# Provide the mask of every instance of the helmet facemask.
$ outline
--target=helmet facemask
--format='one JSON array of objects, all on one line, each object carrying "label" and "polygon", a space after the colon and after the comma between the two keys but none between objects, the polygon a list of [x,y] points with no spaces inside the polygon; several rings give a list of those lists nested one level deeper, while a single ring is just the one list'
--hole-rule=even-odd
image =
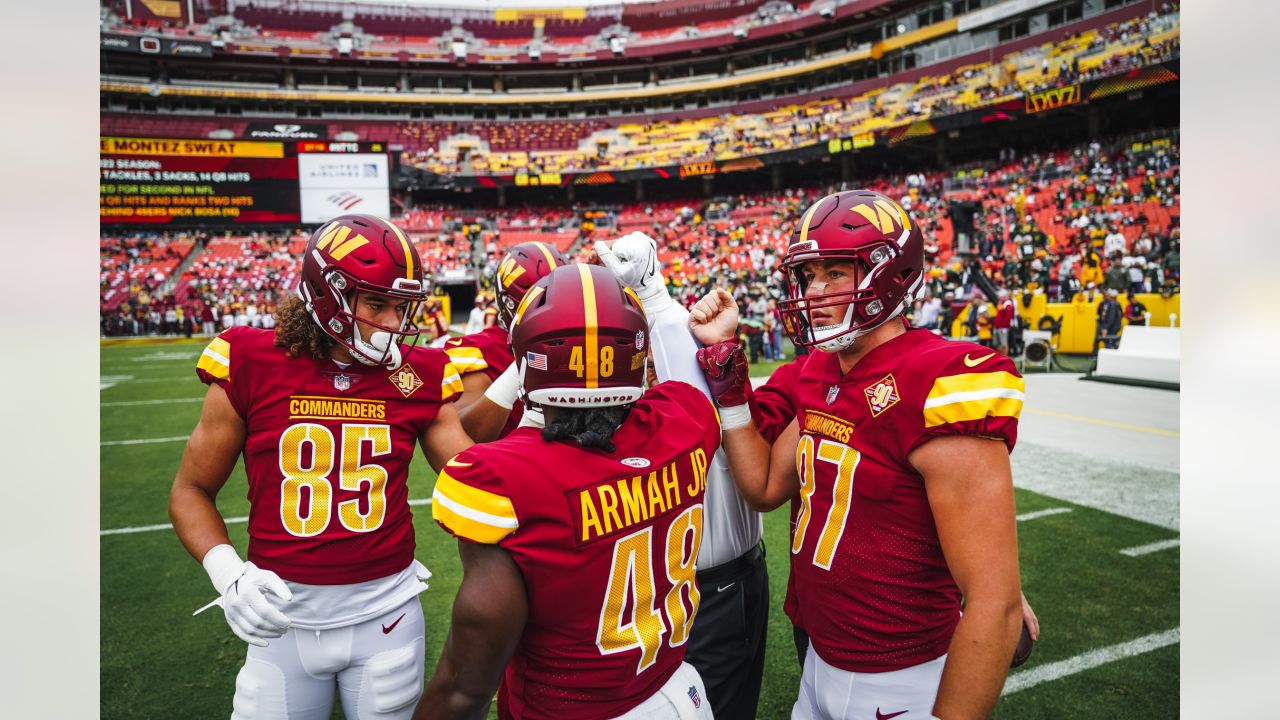
[{"label": "helmet facemask", "polygon": [[[367,366],[383,366],[393,370],[403,363],[402,345],[415,343],[420,331],[414,322],[419,304],[425,300],[428,293],[422,282],[398,277],[390,288],[372,285],[358,280],[338,268],[331,266],[321,273],[326,284],[318,298],[312,296],[314,289],[304,282],[299,285],[299,292],[313,318],[330,337],[348,350],[355,360]],[[358,305],[359,293],[384,297],[389,302],[407,302],[405,311],[398,326],[386,326],[358,316],[352,305]],[[369,340],[365,340],[358,327],[362,324],[372,329]]]},{"label": "helmet facemask", "polygon": [[[797,254],[784,266],[787,295],[778,305],[793,343],[826,352],[836,352],[850,347],[858,340],[891,319],[898,316],[923,284],[919,277],[912,288],[901,288],[882,299],[875,288],[881,276],[894,272],[901,263],[901,255],[891,242],[881,242],[863,248],[825,252],[820,255]],[[805,278],[805,266],[812,262],[843,261],[852,263],[855,268],[856,285],[852,290],[825,293],[822,288],[810,295],[810,281]],[[815,325],[811,316],[812,310],[845,307],[844,316],[838,322],[820,327]]]}]

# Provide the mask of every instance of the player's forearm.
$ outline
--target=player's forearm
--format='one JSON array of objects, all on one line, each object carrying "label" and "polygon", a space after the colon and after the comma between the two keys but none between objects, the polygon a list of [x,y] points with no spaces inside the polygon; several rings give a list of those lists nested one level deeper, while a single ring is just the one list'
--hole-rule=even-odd
[{"label": "player's forearm", "polygon": [[467,434],[478,443],[489,442],[497,438],[510,416],[510,410],[495,403],[487,397],[482,395],[474,401],[458,408],[458,414],[463,428]]},{"label": "player's forearm", "polygon": [[478,691],[473,687],[469,687],[465,677],[457,672],[444,655],[418,703],[412,720],[481,720],[487,716],[489,702],[493,695],[494,687]]},{"label": "player's forearm", "polygon": [[1020,632],[1022,614],[1020,596],[1015,592],[1008,597],[993,598],[989,600],[971,599],[966,602],[966,607],[952,640],[934,708],[934,715],[943,720],[964,720],[988,717],[1000,694]]},{"label": "player's forearm", "polygon": [[196,561],[200,562],[211,548],[223,544],[230,544],[229,536],[223,519],[217,508],[213,497],[197,486],[179,483],[175,483],[169,497],[169,514],[176,533],[184,546]]},{"label": "player's forearm", "polygon": [[754,421],[747,425],[723,431],[723,444],[735,484],[744,500],[754,511],[766,512],[780,506],[787,498],[778,496],[777,485],[770,486],[770,447],[755,427]]}]

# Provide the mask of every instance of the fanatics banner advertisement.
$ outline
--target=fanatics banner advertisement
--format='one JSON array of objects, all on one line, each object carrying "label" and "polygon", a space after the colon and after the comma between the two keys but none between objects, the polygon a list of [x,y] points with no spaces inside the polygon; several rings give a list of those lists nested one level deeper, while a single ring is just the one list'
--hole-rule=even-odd
[{"label": "fanatics banner advertisement", "polygon": [[299,222],[297,158],[282,143],[138,138],[100,138],[100,222],[104,225],[127,225],[222,226],[238,224],[295,223]]},{"label": "fanatics banner advertisement", "polygon": [[253,122],[246,126],[244,136],[249,139],[274,140],[313,140],[326,138],[328,133],[326,125],[322,124],[271,123]]},{"label": "fanatics banner advertisement", "polygon": [[386,217],[390,215],[389,172],[387,154],[304,153],[298,155],[298,174],[301,199],[302,222],[319,224],[345,213],[367,213]]}]

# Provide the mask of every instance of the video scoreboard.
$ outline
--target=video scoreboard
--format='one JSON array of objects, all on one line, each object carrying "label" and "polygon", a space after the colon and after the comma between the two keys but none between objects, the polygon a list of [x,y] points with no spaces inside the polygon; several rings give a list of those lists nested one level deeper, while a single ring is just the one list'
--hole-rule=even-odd
[{"label": "video scoreboard", "polygon": [[389,158],[385,144],[319,141],[275,142],[267,141],[101,137],[100,142],[100,221],[101,225],[220,226],[240,224],[319,224],[343,213],[389,214]]}]

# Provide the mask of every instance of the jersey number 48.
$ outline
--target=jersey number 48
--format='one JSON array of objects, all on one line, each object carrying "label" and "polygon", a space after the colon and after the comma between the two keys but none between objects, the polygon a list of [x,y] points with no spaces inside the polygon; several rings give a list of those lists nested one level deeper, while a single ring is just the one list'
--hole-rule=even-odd
[{"label": "jersey number 48", "polygon": [[[670,628],[669,647],[678,647],[686,642],[699,605],[700,596],[695,579],[694,563],[699,550],[702,534],[703,507],[699,504],[687,509],[670,522],[664,546],[664,560],[662,568],[671,587],[659,604],[656,592],[652,546],[653,526],[649,526],[616,541],[597,634],[597,646],[602,654],[608,655],[640,648],[642,652],[637,667],[638,675],[655,663],[665,635]],[[686,537],[692,533],[691,547],[686,554]],[[686,593],[689,599],[688,609],[682,596]],[[626,618],[623,612],[629,608],[631,612]]]}]

